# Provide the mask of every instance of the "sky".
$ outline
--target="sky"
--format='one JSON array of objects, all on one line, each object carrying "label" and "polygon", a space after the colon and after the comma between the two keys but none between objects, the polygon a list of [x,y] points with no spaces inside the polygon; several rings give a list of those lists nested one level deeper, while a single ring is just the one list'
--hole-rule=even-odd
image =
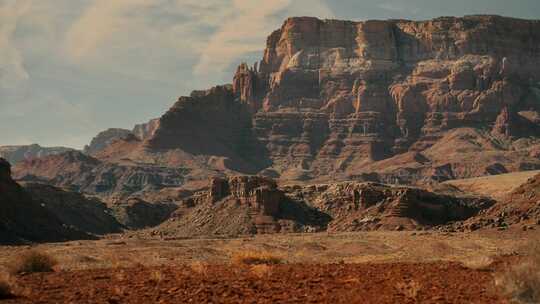
[{"label": "sky", "polygon": [[253,63],[261,59],[267,36],[291,16],[313,16],[324,18],[359,20],[397,18],[423,20],[441,16],[460,16],[472,14],[494,14],[531,19],[540,19],[540,0],[534,0],[323,0],[38,0],[0,0],[0,145],[19,145],[37,143],[43,146],[64,146],[81,148],[99,132],[111,127],[131,129],[134,125],[161,116],[179,96],[188,95],[192,90],[205,89],[218,84],[230,83],[236,66],[242,62]]}]

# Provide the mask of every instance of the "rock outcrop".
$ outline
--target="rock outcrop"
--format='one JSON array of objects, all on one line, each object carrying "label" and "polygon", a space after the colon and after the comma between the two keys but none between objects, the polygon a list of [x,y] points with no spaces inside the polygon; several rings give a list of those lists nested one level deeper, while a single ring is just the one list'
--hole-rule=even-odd
[{"label": "rock outcrop", "polygon": [[228,178],[212,178],[206,191],[201,191],[183,200],[169,219],[151,231],[152,234],[167,238],[208,235],[226,235],[231,236],[258,233],[309,232],[321,231],[336,232],[356,231],[433,229],[449,223],[465,221],[490,208],[495,203],[492,199],[454,196],[430,192],[424,189],[371,183],[347,182],[328,184],[302,185],[293,185],[279,188],[273,180],[258,176],[237,176]]},{"label": "rock outcrop", "polygon": [[360,231],[405,229],[412,230],[420,228],[427,229],[456,221],[462,221],[473,217],[483,210],[489,209],[495,202],[489,199],[452,196],[430,192],[423,189],[398,186],[391,186],[373,183],[344,182],[342,183],[312,185],[308,186],[293,186],[283,189],[294,200],[300,200],[322,212],[328,214],[332,219],[328,226],[327,231]]},{"label": "rock outcrop", "polygon": [[155,229],[152,233],[167,237],[210,235],[237,235],[292,232],[320,231],[325,229],[330,217],[302,202],[294,201],[288,198],[282,190],[278,189],[274,180],[257,176],[235,176],[227,179],[219,178],[212,178],[209,184],[209,190],[197,193],[183,202],[170,219]]},{"label": "rock outcrop", "polygon": [[148,122],[143,124],[138,124],[133,128],[132,133],[140,140],[145,140],[148,138],[152,137],[159,126],[159,119],[153,119]]},{"label": "rock outcrop", "polygon": [[45,156],[59,154],[70,151],[73,151],[74,149],[63,147],[42,147],[36,143],[31,145],[13,146],[0,146],[0,157],[5,159],[9,162],[14,165],[21,161],[34,158],[45,157]]}]

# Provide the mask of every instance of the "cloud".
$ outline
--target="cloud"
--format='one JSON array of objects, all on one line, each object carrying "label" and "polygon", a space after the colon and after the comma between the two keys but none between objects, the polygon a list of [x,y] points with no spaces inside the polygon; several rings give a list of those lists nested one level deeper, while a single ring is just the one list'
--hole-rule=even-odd
[{"label": "cloud", "polygon": [[22,0],[0,0],[0,89],[12,89],[17,86],[20,82],[26,80],[29,76],[24,66],[23,59],[19,50],[13,43],[13,36],[20,18],[27,10],[30,2]]},{"label": "cloud", "polygon": [[91,56],[94,52],[108,42],[112,42],[120,34],[122,29],[132,26],[135,21],[128,17],[131,10],[138,9],[143,9],[151,5],[151,1],[141,0],[95,0],[83,13],[81,17],[75,22],[67,33],[66,38],[66,52],[74,59],[79,60],[85,57]]},{"label": "cloud", "polygon": [[70,63],[91,70],[99,70],[152,81],[181,81],[176,76],[180,68],[191,72],[193,63],[197,61],[199,55],[205,47],[211,34],[232,11],[227,1],[219,0],[198,1],[192,0],[95,0],[85,7],[81,14],[69,27],[66,32],[62,51]]},{"label": "cloud", "polygon": [[92,69],[115,67],[126,74],[148,79],[169,78],[152,72],[158,69],[161,73],[173,67],[175,63],[183,61],[182,69],[191,61],[190,71],[202,82],[209,82],[221,79],[225,70],[243,55],[263,51],[266,36],[280,25],[286,17],[296,15],[312,15],[322,17],[332,17],[333,13],[322,0],[278,0],[266,1],[240,0],[209,0],[205,1],[193,0],[94,0],[83,12],[67,31],[64,46],[67,57],[75,64],[84,65]]},{"label": "cloud", "polygon": [[403,14],[411,16],[415,16],[421,12],[421,10],[415,5],[405,4],[401,2],[394,1],[392,2],[388,2],[382,3],[378,5],[378,8],[385,10],[392,13],[392,14],[396,14],[403,15]]},{"label": "cloud", "polygon": [[333,13],[323,2],[315,0],[276,0],[263,2],[247,0],[233,0],[235,15],[225,20],[219,28],[211,38],[208,44],[201,54],[200,59],[194,69],[195,75],[202,75],[210,73],[218,73],[222,72],[235,60],[247,53],[264,50],[264,45],[265,39],[270,32],[279,26],[285,17],[300,15],[308,15],[322,17],[333,17]]}]

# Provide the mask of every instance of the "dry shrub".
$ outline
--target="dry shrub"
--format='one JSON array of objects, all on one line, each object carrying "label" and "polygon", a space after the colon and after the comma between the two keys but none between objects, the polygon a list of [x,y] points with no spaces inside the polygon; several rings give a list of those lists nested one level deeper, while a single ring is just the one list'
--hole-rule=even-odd
[{"label": "dry shrub", "polygon": [[259,264],[257,265],[252,265],[250,271],[256,276],[260,278],[266,277],[270,275],[272,271],[272,266],[271,266],[264,264]]},{"label": "dry shrub", "polygon": [[495,279],[496,286],[500,288],[504,294],[513,300],[519,303],[540,303],[540,242],[531,245],[529,249],[529,253],[525,261],[517,265],[509,267],[503,272],[498,274]]},{"label": "dry shrub", "polygon": [[159,270],[155,270],[151,272],[150,277],[150,281],[151,281],[157,284],[158,283],[160,283],[163,279],[163,273]]},{"label": "dry shrub", "polygon": [[247,251],[243,252],[238,252],[232,255],[231,260],[232,263],[238,265],[260,265],[264,264],[267,265],[271,265],[282,264],[284,260],[281,256],[276,255],[269,252],[261,251]]},{"label": "dry shrub", "polygon": [[474,257],[466,260],[462,262],[463,266],[470,269],[475,270],[487,270],[494,262],[494,261],[491,257],[483,256],[477,256],[479,257]]},{"label": "dry shrub", "polygon": [[417,300],[420,291],[422,287],[421,284],[416,281],[411,281],[409,282],[401,282],[396,285],[397,290],[406,297],[413,300]]},{"label": "dry shrub", "polygon": [[7,274],[0,274],[0,299],[7,299],[13,297],[12,285],[12,281],[9,275]]},{"label": "dry shrub", "polygon": [[200,274],[201,275],[205,275],[207,272],[208,265],[200,261],[195,261],[190,264],[190,268],[196,273]]},{"label": "dry shrub", "polygon": [[46,253],[35,250],[31,250],[26,252],[15,258],[12,264],[11,271],[14,274],[28,273],[49,272],[53,272],[55,267],[58,263],[56,259]]}]

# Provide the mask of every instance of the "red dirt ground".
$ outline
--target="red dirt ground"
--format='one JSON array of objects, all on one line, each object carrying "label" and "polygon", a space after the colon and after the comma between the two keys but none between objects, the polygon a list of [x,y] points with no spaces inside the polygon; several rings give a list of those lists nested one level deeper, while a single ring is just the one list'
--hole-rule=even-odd
[{"label": "red dirt ground", "polygon": [[439,262],[437,263],[409,264],[402,263],[384,264],[278,265],[269,267],[269,271],[258,276],[249,266],[228,265],[197,267],[184,266],[178,267],[144,267],[88,270],[25,275],[17,277],[18,290],[21,297],[0,302],[4,304],[13,303],[349,303],[509,303],[504,298],[497,294],[493,286],[493,269],[483,270],[473,270],[456,263]]}]

